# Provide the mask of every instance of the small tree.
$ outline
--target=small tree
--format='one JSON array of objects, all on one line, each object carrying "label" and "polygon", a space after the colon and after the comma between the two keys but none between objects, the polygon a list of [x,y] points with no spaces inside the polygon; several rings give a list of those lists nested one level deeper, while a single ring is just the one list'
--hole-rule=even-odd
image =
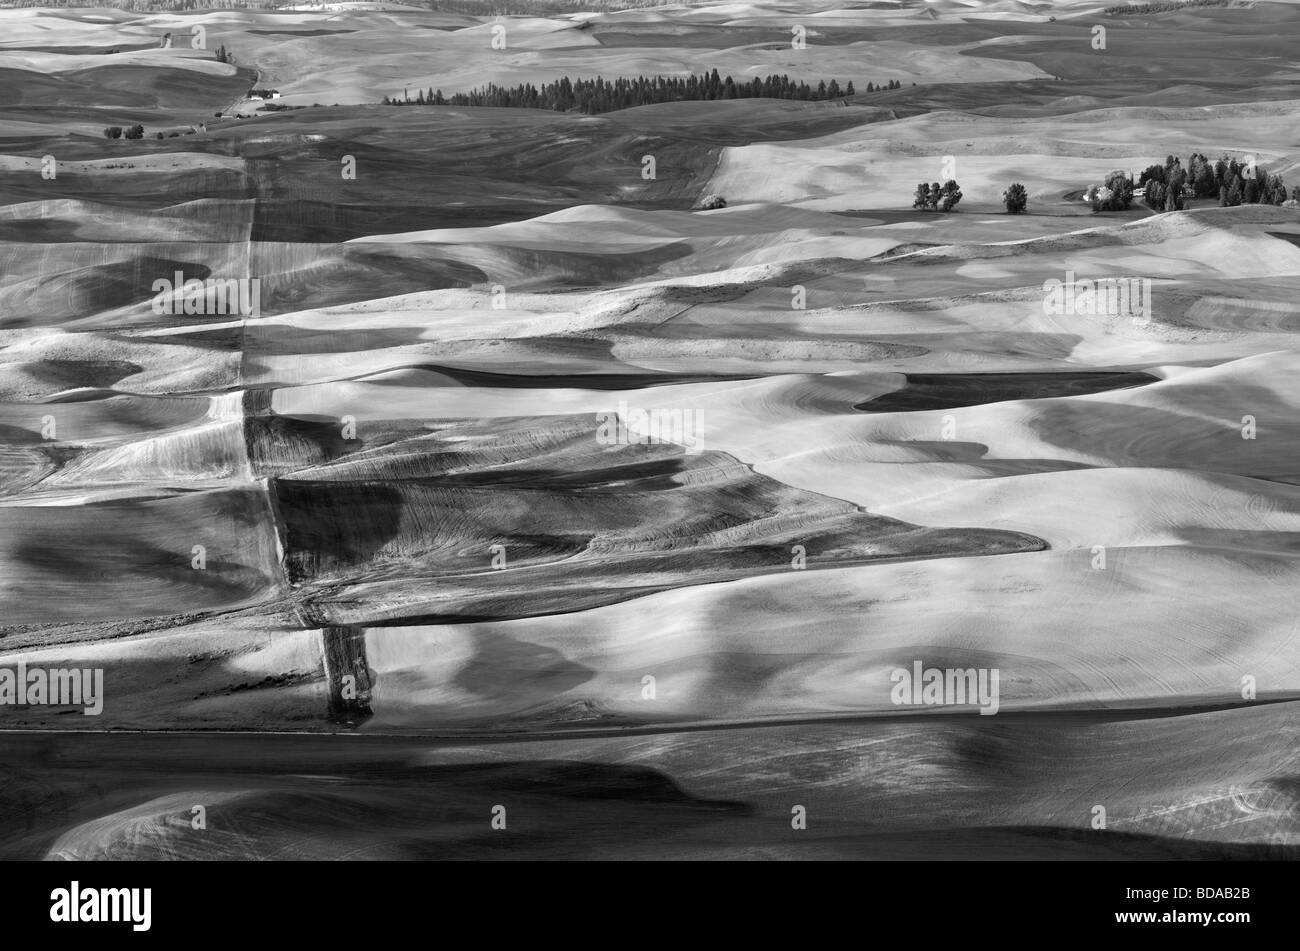
[{"label": "small tree", "polygon": [[1187,183],[1190,176],[1188,172],[1181,167],[1181,165],[1176,165],[1169,171],[1169,175],[1167,181],[1170,187],[1179,193],[1180,207],[1184,188]]},{"label": "small tree", "polygon": [[137,124],[124,131],[124,137],[128,139],[143,139],[144,131],[143,125]]},{"label": "small tree", "polygon": [[1008,214],[1021,214],[1026,210],[1028,198],[1027,191],[1021,183],[1013,183],[1001,194]]},{"label": "small tree", "polygon": [[1193,188],[1196,197],[1200,198],[1213,197],[1217,192],[1213,167],[1203,162],[1198,168],[1193,179]]},{"label": "small tree", "polygon": [[1144,194],[1144,201],[1148,207],[1154,210],[1159,211],[1164,208],[1166,186],[1160,180],[1152,179],[1147,182]]},{"label": "small tree", "polygon": [[1126,210],[1131,206],[1134,190],[1133,180],[1122,171],[1116,170],[1107,174],[1104,184],[1088,190],[1085,194],[1085,200],[1089,202],[1094,212]]},{"label": "small tree", "polygon": [[123,133],[122,127],[116,126],[111,126],[104,129],[104,134],[106,138],[113,139],[117,139],[121,137]]},{"label": "small tree", "polygon": [[1164,211],[1169,212],[1182,210],[1183,203],[1180,189],[1171,183],[1166,189],[1165,202]]},{"label": "small tree", "polygon": [[1237,176],[1233,176],[1225,187],[1226,191],[1221,200],[1221,204],[1228,206],[1238,206],[1242,204],[1244,191],[1241,179]]},{"label": "small tree", "polygon": [[956,180],[948,180],[943,186],[941,202],[941,210],[944,212],[949,212],[958,204],[962,197],[962,194]]},{"label": "small tree", "polygon": [[923,210],[929,210],[930,206],[930,186],[926,183],[922,182],[917,185],[914,197],[912,208]]},{"label": "small tree", "polygon": [[937,211],[942,193],[942,188],[939,182],[935,182],[931,184],[929,194],[929,208],[933,211]]},{"label": "small tree", "polygon": [[1166,166],[1158,165],[1152,165],[1144,169],[1137,182],[1137,187],[1141,188],[1149,182],[1153,180],[1163,183],[1167,181]]},{"label": "small tree", "polygon": [[1110,190],[1111,194],[1109,206],[1103,210],[1125,210],[1129,208],[1132,202],[1133,194],[1133,182],[1124,172],[1116,170],[1108,174],[1105,183],[1106,188]]}]

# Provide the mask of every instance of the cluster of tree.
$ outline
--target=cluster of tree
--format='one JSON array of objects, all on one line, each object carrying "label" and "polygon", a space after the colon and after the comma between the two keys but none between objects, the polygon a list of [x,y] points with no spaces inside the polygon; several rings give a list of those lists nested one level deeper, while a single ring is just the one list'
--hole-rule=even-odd
[{"label": "cluster of tree", "polygon": [[1124,5],[1108,7],[1103,10],[1105,15],[1117,17],[1154,14],[1196,7],[1241,7],[1253,5],[1251,0],[1159,0],[1155,2],[1133,5]]},{"label": "cluster of tree", "polygon": [[[857,94],[851,81],[841,88],[837,80],[822,81],[816,86],[775,75],[736,82],[730,75],[722,79],[716,69],[709,73],[687,77],[639,76],[634,79],[621,77],[610,81],[601,78],[572,80],[567,77],[538,87],[530,83],[511,87],[492,85],[445,97],[441,90],[421,91],[416,98],[384,98],[383,105],[487,106],[537,108],[595,114],[648,104],[681,101],[705,101],[763,97],[812,101],[836,99]],[[901,83],[893,79],[885,88],[868,83],[868,90],[901,88]]]},{"label": "cluster of tree", "polygon": [[255,98],[270,99],[275,95],[279,94],[279,90],[273,89],[267,89],[251,88],[247,94],[247,98]]},{"label": "cluster of tree", "polygon": [[1001,195],[1008,214],[1020,214],[1026,210],[1028,201],[1028,193],[1022,183],[1012,183]]},{"label": "cluster of tree", "polygon": [[474,16],[487,16],[492,15],[540,17],[577,11],[588,12],[602,12],[661,6],[666,5],[671,0],[512,0],[429,0],[426,5],[436,12],[464,14]]},{"label": "cluster of tree", "polygon": [[[105,137],[111,139],[143,139],[145,132],[144,128],[140,123],[124,129],[119,126],[108,126],[102,131]],[[196,128],[190,127],[183,133],[176,130],[165,135],[162,131],[155,132],[155,138],[160,139],[167,137],[177,137],[196,133]]]},{"label": "cluster of tree", "polygon": [[1117,170],[1109,173],[1101,186],[1092,186],[1086,190],[1083,197],[1091,206],[1094,212],[1127,210],[1132,204],[1135,189],[1132,178],[1122,171]]},{"label": "cluster of tree", "polygon": [[1169,155],[1163,165],[1152,165],[1143,171],[1137,184],[1144,189],[1144,202],[1156,211],[1181,211],[1187,198],[1218,198],[1221,205],[1230,206],[1261,203],[1279,205],[1288,199],[1287,190],[1282,177],[1252,164],[1242,163],[1226,155],[1211,163],[1204,154],[1193,153],[1185,167],[1179,158]]},{"label": "cluster of tree", "polygon": [[[95,7],[117,9],[134,12],[153,12],[203,10],[257,9],[273,9],[284,0],[96,0]],[[0,7],[11,8],[43,7],[56,8],[87,6],[85,0],[4,0]]]},{"label": "cluster of tree", "polygon": [[938,182],[928,184],[923,182],[918,184],[916,190],[912,207],[916,209],[947,212],[952,210],[963,197],[958,183],[954,180],[949,180],[941,186]]},{"label": "cluster of tree", "polygon": [[213,55],[218,62],[234,64],[234,59],[233,54],[229,53],[223,43]]}]

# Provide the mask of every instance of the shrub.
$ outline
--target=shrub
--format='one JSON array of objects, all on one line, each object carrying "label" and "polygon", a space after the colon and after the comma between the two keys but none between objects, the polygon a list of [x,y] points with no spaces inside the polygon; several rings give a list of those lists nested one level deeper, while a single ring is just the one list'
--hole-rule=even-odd
[{"label": "shrub", "polygon": [[698,210],[712,210],[727,207],[726,199],[718,195],[709,195],[701,200],[698,206]]},{"label": "shrub", "polygon": [[1085,196],[1091,205],[1094,212],[1127,210],[1131,206],[1134,189],[1133,182],[1124,172],[1116,170],[1107,175],[1104,185],[1089,189]]},{"label": "shrub", "polygon": [[1003,192],[1002,198],[1008,214],[1021,214],[1027,209],[1028,196],[1027,191],[1022,183],[1013,183]]},{"label": "shrub", "polygon": [[949,212],[958,204],[962,197],[962,194],[956,180],[949,180],[943,185],[940,202],[940,209],[944,212]]}]

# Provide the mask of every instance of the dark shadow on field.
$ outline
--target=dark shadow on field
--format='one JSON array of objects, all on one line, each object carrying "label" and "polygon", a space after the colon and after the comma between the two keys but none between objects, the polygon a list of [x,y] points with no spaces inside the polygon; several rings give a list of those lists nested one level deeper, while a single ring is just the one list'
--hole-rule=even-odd
[{"label": "dark shadow on field", "polygon": [[[174,139],[127,142],[82,135],[28,135],[6,140],[8,151],[29,155],[56,154],[62,162],[158,156],[176,148],[243,159],[243,169],[117,173],[108,187],[90,176],[63,175],[48,183],[26,169],[0,173],[0,202],[9,204],[63,196],[153,211],[204,198],[257,199],[249,240],[338,242],[359,236],[440,228],[485,226],[530,218],[582,204],[616,204],[639,208],[690,209],[713,171],[720,147],[825,134],[892,115],[888,110],[825,108],[824,104],[755,100],[645,107],[593,118],[534,109],[351,106],[301,109],[247,120],[206,119],[209,131]],[[130,125],[133,115],[69,108],[88,102],[138,106],[141,97],[120,91],[153,75],[157,70],[107,71],[105,88],[92,91],[76,79],[40,77],[26,71],[0,71],[0,86],[10,75],[22,106],[0,105],[0,121],[49,122],[52,118]],[[171,102],[189,103],[188,120],[247,89],[252,75],[243,69],[222,94],[214,77],[181,75],[174,89],[146,91],[162,111],[154,121],[172,118]],[[640,178],[641,155],[655,154],[659,173],[651,182]],[[339,156],[353,155],[360,173],[354,180],[341,180]]]},{"label": "dark shadow on field", "polygon": [[262,30],[250,29],[246,31],[249,35],[270,36],[283,36],[295,38],[311,37],[355,33],[357,30],[347,29],[283,30]]},{"label": "dark shadow on field", "polygon": [[482,697],[504,692],[509,694],[511,703],[524,706],[552,701],[556,697],[589,681],[595,673],[591,668],[568,659],[560,651],[532,643],[492,630],[484,630],[475,634],[473,658],[457,672],[456,685],[471,694]]},{"label": "dark shadow on field", "polygon": [[66,523],[57,527],[49,539],[25,536],[12,540],[5,561],[15,581],[4,600],[12,611],[34,618],[43,597],[47,600],[40,623],[115,621],[128,628],[135,620],[172,614],[179,608],[189,611],[221,609],[268,595],[274,582],[262,566],[241,561],[214,550],[203,570],[194,569],[189,548],[165,548],[145,537],[119,532],[111,536],[96,524],[94,508],[86,507],[80,533]]},{"label": "dark shadow on field", "polygon": [[1054,398],[1083,395],[1141,386],[1159,381],[1157,377],[1137,371],[1064,371],[1058,372],[905,374],[907,384],[902,388],[854,405],[854,409],[871,413],[925,411],[986,404],[1003,401]]},{"label": "dark shadow on field", "polygon": [[155,296],[154,282],[161,278],[169,279],[179,270],[188,278],[204,280],[213,275],[206,265],[142,254],[113,263],[71,267],[37,275],[26,280],[0,287],[0,301],[4,302],[6,315],[0,318],[0,328],[9,329],[31,325],[36,321],[69,320],[151,299]]},{"label": "dark shadow on field", "polygon": [[[574,757],[490,760],[488,751],[437,750],[426,743],[378,738],[103,734],[5,737],[0,796],[0,859],[40,859],[59,841],[63,859],[220,859],[763,858],[929,860],[1296,860],[1300,845],[1231,842],[1031,823],[965,824],[956,811],[945,817],[941,801],[902,823],[861,807],[850,790],[815,782],[800,790],[785,788],[791,777],[753,765],[750,797],[704,793],[708,780],[677,778],[669,767]],[[808,805],[809,828],[793,833],[786,799]],[[190,828],[191,805],[206,804],[208,829],[198,836]],[[1273,780],[1287,795],[1296,795],[1296,777]],[[505,828],[492,828],[493,816],[503,816]],[[705,766],[701,758],[685,775]]]},{"label": "dark shadow on field", "polygon": [[[285,259],[279,245],[254,245],[249,269],[261,279],[261,315],[268,315],[434,290],[490,284],[495,280],[473,261],[479,250],[474,244],[448,245],[415,242],[375,243],[323,246],[308,264]],[[597,282],[625,282],[653,273],[660,265],[691,253],[688,243],[679,242],[633,252],[605,254],[564,250],[541,250],[515,246],[489,247],[482,249],[489,262],[497,258],[503,267],[528,275],[528,282],[544,282],[550,287],[587,286]],[[257,368],[255,348],[249,355],[250,365]]]},{"label": "dark shadow on field", "polygon": [[[479,268],[433,254],[423,254],[413,246],[405,246],[395,252],[382,245],[364,246],[349,245],[335,248],[322,248],[312,262],[303,266],[287,265],[275,259],[276,249],[254,250],[250,269],[261,276],[261,315],[268,315],[445,288],[463,288],[488,279]],[[257,368],[255,349],[244,358],[247,365]]]},{"label": "dark shadow on field", "polygon": [[1271,237],[1282,240],[1300,247],[1300,234],[1281,232],[1266,231],[1265,234]]},{"label": "dark shadow on field", "polygon": [[326,492],[319,484],[276,479],[271,485],[284,531],[284,563],[289,582],[294,583],[335,573],[347,566],[364,564],[397,535],[400,526],[404,496],[400,489],[380,483],[331,484]]},{"label": "dark shadow on field", "polygon": [[[178,121],[186,115],[210,115],[212,102],[226,102],[247,89],[254,71],[241,67],[231,76],[214,75],[183,68],[157,65],[115,65],[112,53],[102,56],[102,64],[52,75],[19,69],[0,69],[0,87],[6,91],[0,118],[43,123],[55,118],[77,118],[105,125],[129,126],[137,121],[150,126],[159,120]],[[132,141],[115,140],[118,146],[132,147]],[[74,141],[84,136],[70,135],[64,141]],[[119,148],[120,153],[129,154],[126,148]],[[132,47],[119,45],[123,51]]]},{"label": "dark shadow on field", "polygon": [[[1222,392],[1213,402],[1197,399],[1185,413],[1130,402],[1118,403],[1092,399],[1083,404],[1065,401],[1042,404],[1030,419],[1030,431],[1046,443],[1074,452],[1091,452],[1109,457],[1118,466],[1185,468],[1288,482],[1300,471],[1300,423],[1271,390],[1236,379],[1223,381]],[[1248,415],[1256,418],[1256,438],[1242,438],[1243,417]],[[1206,418],[1209,413],[1222,418]]]},{"label": "dark shadow on field", "polygon": [[[1043,549],[1047,543],[1026,534],[992,529],[920,526],[880,516],[845,501],[788,486],[715,449],[689,453],[674,443],[601,443],[594,416],[448,421],[406,433],[370,432],[362,449],[325,463],[306,464],[305,451],[288,453],[267,470],[283,473],[271,483],[280,507],[288,572],[321,624],[447,623],[556,614],[610,604],[672,588],[772,573],[865,564],[881,561],[996,554]],[[948,461],[985,464],[986,445],[939,440],[906,445]],[[315,449],[320,456],[348,447],[337,441]],[[323,436],[336,441],[335,431],[321,423]],[[1024,462],[1053,470],[1062,463]],[[293,434],[310,443],[300,423]]]},{"label": "dark shadow on field", "polygon": [[227,326],[199,329],[188,331],[181,325],[173,325],[165,335],[159,335],[158,340],[164,343],[178,343],[219,352],[234,352],[242,350],[246,332],[243,325],[233,324]]},{"label": "dark shadow on field", "polygon": [[[42,756],[31,762],[5,767],[9,780],[0,790],[0,859],[40,859],[63,835],[62,859],[304,859],[381,858],[398,859],[530,857],[619,848],[619,842],[650,842],[664,834],[752,816],[755,809],[745,802],[694,796],[661,770],[639,765],[569,760],[537,760],[410,765],[400,760],[348,762],[332,757],[317,765],[300,758],[259,757],[250,745],[254,761],[241,766],[210,758],[202,764],[95,762],[93,787],[82,775]],[[190,804],[206,802],[208,829],[194,836],[189,825]],[[505,829],[492,829],[494,814],[504,817]],[[133,835],[141,822],[155,834]],[[191,737],[165,745],[195,744]]]},{"label": "dark shadow on field", "polygon": [[[42,413],[33,413],[32,423],[29,427],[0,424],[0,446],[29,446],[41,448],[48,443],[40,434]],[[42,409],[38,406],[34,409]]]},{"label": "dark shadow on field", "polygon": [[341,422],[334,420],[315,420],[268,413],[263,415],[247,416],[244,423],[244,437],[251,468],[260,475],[273,476],[306,466],[321,464],[338,458],[350,450],[360,448],[358,441],[343,438]]},{"label": "dark shadow on field", "polygon": [[[588,550],[573,552],[569,558],[556,559],[551,551],[519,546],[525,558],[552,555],[553,563],[529,563],[500,572],[479,571],[468,574],[415,571],[401,582],[389,582],[376,572],[355,571],[345,584],[309,594],[315,611],[369,627],[453,624],[508,620],[575,613],[616,604],[675,589],[792,572],[791,545],[748,545],[716,548],[699,547],[671,553],[604,554]],[[1047,549],[1046,542],[1024,533],[979,528],[937,529],[920,527],[885,540],[878,551],[864,551],[876,539],[869,519],[847,545],[810,532],[804,539],[803,571],[815,571],[903,561],[1009,554]],[[351,585],[368,585],[364,595]],[[376,603],[366,603],[364,596],[376,597]]]},{"label": "dark shadow on field", "polygon": [[1090,48],[1090,30],[1096,21],[1103,21],[1107,31],[1104,74],[1107,80],[1163,81],[1167,83],[1199,77],[1207,71],[1198,64],[1212,64],[1215,79],[1266,82],[1276,76],[1275,58],[1293,48],[1300,31],[1300,18],[1290,6],[1278,4],[1258,5],[1260,13],[1242,17],[1240,9],[1182,10],[1174,17],[1103,16],[1016,29],[1016,33],[1043,36],[1010,45],[982,46],[960,50],[960,55],[1031,63],[1050,75],[1085,81],[1098,75],[1098,50]]},{"label": "dark shadow on field", "polygon": [[693,383],[745,381],[761,378],[761,374],[721,374],[658,372],[539,374],[505,373],[435,364],[424,364],[412,368],[432,371],[449,377],[462,385],[526,389],[571,388],[594,390],[629,390],[649,387]]},{"label": "dark shadow on field", "polygon": [[40,382],[76,388],[84,387],[109,388],[123,379],[141,372],[145,369],[138,364],[119,360],[85,360],[45,359],[38,362],[32,362],[24,365],[32,378]]},{"label": "dark shadow on field", "polygon": [[76,222],[53,219],[28,219],[0,221],[0,241],[13,242],[27,242],[36,244],[58,243],[78,240]]},{"label": "dark shadow on field", "polygon": [[[872,339],[885,346],[912,347],[925,353],[948,353],[951,359],[967,358],[992,362],[1021,363],[1028,359],[1058,362],[1068,360],[1083,338],[1078,335],[1061,333],[975,332],[967,333],[938,330],[932,333],[875,334]],[[916,312],[924,312],[924,308],[918,308]]]},{"label": "dark shadow on field", "polygon": [[137,43],[118,43],[108,46],[47,45],[25,47],[6,47],[7,52],[38,52],[53,53],[61,55],[103,55],[107,56],[123,52],[130,52],[158,48],[158,44],[155,40]]}]

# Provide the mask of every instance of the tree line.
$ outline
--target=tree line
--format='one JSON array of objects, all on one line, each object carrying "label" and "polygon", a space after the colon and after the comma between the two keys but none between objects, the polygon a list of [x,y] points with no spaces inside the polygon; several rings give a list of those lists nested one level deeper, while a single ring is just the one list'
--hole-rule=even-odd
[{"label": "tree line", "polygon": [[[140,123],[126,128],[119,126],[107,126],[103,131],[104,136],[109,139],[141,139],[145,137],[145,129]],[[158,130],[155,134],[155,139],[161,139],[165,137],[176,137],[194,134],[198,131],[193,127],[189,127],[185,132],[174,131],[167,133]]]},{"label": "tree line", "polygon": [[921,210],[950,212],[962,198],[962,193],[958,184],[955,180],[949,180],[942,185],[937,182],[929,184],[923,182],[918,184],[914,195],[913,208]]},{"label": "tree line", "polygon": [[1162,1],[1133,5],[1123,5],[1107,7],[1102,11],[1105,15],[1115,17],[1145,15],[1198,7],[1243,7],[1252,5],[1249,0],[1160,0]]},{"label": "tree line", "polygon": [[[916,210],[949,212],[958,204],[963,196],[959,184],[954,180],[949,180],[944,183],[917,183],[912,208]],[[1008,214],[1021,214],[1026,211],[1028,202],[1028,192],[1022,183],[1012,183],[1001,195]]]},{"label": "tree line", "polygon": [[[715,68],[709,73],[686,77],[644,76],[607,80],[603,78],[570,80],[569,76],[537,87],[529,82],[508,88],[493,84],[445,97],[441,90],[420,91],[416,97],[384,97],[382,105],[486,106],[547,109],[562,112],[575,111],[590,115],[643,105],[681,101],[706,101],[751,98],[772,98],[809,101],[830,100],[857,95],[852,81],[841,87],[837,80],[821,81],[815,86],[780,74],[738,82],[730,76],[721,77]],[[868,83],[867,92],[902,88],[901,82],[891,79],[885,86]]]},{"label": "tree line", "polygon": [[[1127,210],[1138,197],[1151,209],[1159,212],[1184,210],[1186,201],[1193,199],[1218,199],[1220,206],[1235,206],[1245,204],[1265,204],[1280,205],[1289,198],[1282,176],[1269,172],[1252,162],[1246,163],[1226,155],[1213,162],[1201,153],[1193,153],[1185,164],[1177,157],[1168,154],[1163,164],[1153,164],[1144,169],[1135,183],[1131,175],[1119,170],[1110,172],[1102,185],[1088,187],[1082,198],[1090,204],[1094,212]],[[1300,188],[1293,188],[1290,194],[1290,200],[1300,200]]]},{"label": "tree line", "polygon": [[[1289,198],[1282,176],[1270,172],[1254,163],[1244,163],[1226,155],[1212,162],[1203,154],[1193,153],[1186,164],[1173,155],[1167,156],[1164,164],[1149,165],[1140,175],[1136,187],[1143,190],[1143,202],[1156,211],[1181,211],[1187,198],[1217,198],[1221,206],[1235,206],[1243,204],[1265,204],[1280,205]],[[1300,188],[1292,189],[1291,198],[1300,198]]]},{"label": "tree line", "polygon": [[[260,9],[271,9],[279,5],[280,0],[96,0],[95,7],[118,9],[131,12],[166,12],[200,10]],[[87,6],[86,0],[4,0],[0,8],[18,8],[41,7],[58,8]]]}]

